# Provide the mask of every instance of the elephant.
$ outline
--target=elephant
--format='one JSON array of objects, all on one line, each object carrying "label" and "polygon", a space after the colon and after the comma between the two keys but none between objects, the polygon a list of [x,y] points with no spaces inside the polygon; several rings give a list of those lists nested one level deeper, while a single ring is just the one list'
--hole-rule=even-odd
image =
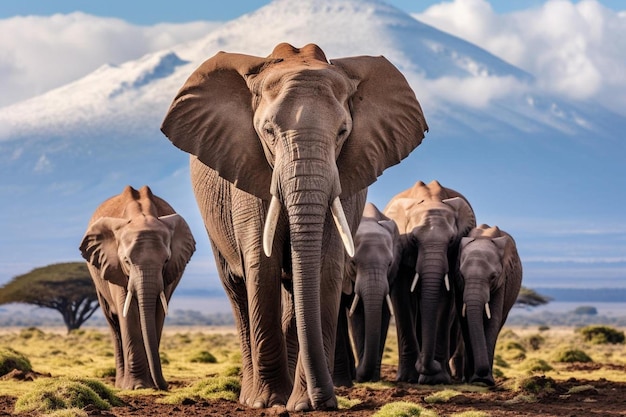
[{"label": "elephant", "polygon": [[173,100],[160,129],[175,146],[189,153],[192,187],[209,236],[223,286],[230,299],[242,348],[242,377],[240,402],[257,409],[285,404],[288,410],[335,409],[337,405],[332,379],[333,356],[344,263],[355,252],[351,231],[357,228],[365,202],[368,187],[387,167],[398,163],[420,144],[428,128],[421,107],[404,76],[385,57],[357,56],[328,61],[323,51],[313,43],[300,48],[281,42],[267,58],[221,51],[203,63],[192,73]]},{"label": "elephant", "polygon": [[106,200],[96,209],[89,223],[79,248],[86,262],[95,286],[100,306],[109,325],[115,350],[116,375],[115,386],[121,389],[155,388],[165,390],[168,386],[163,376],[159,353],[161,335],[169,301],[195,249],[195,241],[187,223],[166,201],[154,195],[147,185],[138,190],[127,185],[121,193]]},{"label": "elephant", "polygon": [[[333,379],[336,385],[352,386],[352,378],[359,382],[380,380],[381,362],[391,316],[393,312],[390,296],[390,290],[398,272],[401,256],[400,235],[395,222],[387,217],[373,204],[368,202],[365,206],[362,217],[354,238],[355,248],[355,255],[347,264],[344,292],[352,296],[343,298],[346,302],[340,312]],[[354,360],[350,342],[350,333],[355,346],[359,365],[353,371]]]},{"label": "elephant", "polygon": [[509,234],[495,226],[491,227],[484,223],[469,232],[468,236],[461,239],[459,251],[459,271],[457,283],[457,310],[461,312],[461,325],[465,342],[465,380],[471,383],[482,383],[493,387],[494,381],[492,370],[494,355],[497,338],[520,291],[522,279],[522,265],[514,240]]},{"label": "elephant", "polygon": [[454,287],[449,284],[455,277],[459,242],[476,224],[474,212],[466,198],[456,191],[443,186],[435,180],[427,184],[419,180],[410,188],[399,193],[390,200],[383,212],[397,223],[401,235],[402,257],[399,273],[392,291],[393,306],[397,313],[395,319],[398,339],[399,361],[397,380],[425,384],[445,384],[451,382],[449,363],[451,346],[450,342],[454,321]]}]

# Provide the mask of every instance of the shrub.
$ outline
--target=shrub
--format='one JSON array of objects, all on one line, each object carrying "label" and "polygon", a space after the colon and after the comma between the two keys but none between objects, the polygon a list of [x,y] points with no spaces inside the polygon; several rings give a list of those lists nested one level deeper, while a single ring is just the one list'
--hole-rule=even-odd
[{"label": "shrub", "polygon": [[186,401],[192,400],[192,401],[212,399],[225,399],[231,401],[237,401],[241,387],[240,382],[238,377],[229,377],[219,376],[200,381],[192,386],[168,395],[161,399],[157,400],[157,402],[169,404],[181,404]]},{"label": "shrub", "polygon": [[54,380],[46,379],[40,379],[34,383],[32,391],[21,396],[16,400],[15,409],[15,413],[34,412],[45,414],[58,410],[78,408],[82,409],[88,406],[92,406],[100,410],[109,410],[113,404],[118,405],[122,402],[115,395],[101,383],[94,380],[83,380],[64,378]]},{"label": "shrub", "polygon": [[215,363],[218,361],[217,360],[214,355],[207,351],[200,351],[193,356],[190,361],[193,363]]},{"label": "shrub", "polygon": [[578,306],[573,312],[574,314],[581,315],[597,315],[598,313],[596,308],[592,306]]},{"label": "shrub", "polygon": [[534,350],[538,350],[545,341],[545,340],[542,336],[537,334],[538,335],[533,335],[529,336],[526,340],[526,342],[531,349]]},{"label": "shrub", "polygon": [[22,354],[10,348],[6,347],[2,347],[0,350],[0,376],[5,375],[14,370],[26,372],[32,371],[32,367],[30,362],[28,358]]},{"label": "shrub", "polygon": [[414,403],[401,401],[403,402],[395,402],[389,403],[380,408],[372,417],[408,417],[413,416],[432,417],[436,417],[436,413],[425,409],[419,405]]},{"label": "shrub", "polygon": [[459,395],[463,395],[459,392],[451,389],[445,389],[440,391],[439,391],[425,397],[424,396],[424,401],[429,404],[438,403],[448,402],[452,398]]},{"label": "shrub", "polygon": [[542,331],[541,332],[550,330],[550,327],[547,325],[541,325],[538,327],[538,331]]},{"label": "shrub", "polygon": [[582,362],[592,362],[592,360],[584,351],[573,348],[565,348],[556,352],[553,359],[557,362],[565,363]]},{"label": "shrub", "polygon": [[588,326],[578,330],[583,336],[585,340],[590,342],[594,344],[620,344],[624,343],[625,339],[624,332],[615,329],[607,326]]},{"label": "shrub", "polygon": [[526,360],[521,366],[523,370],[524,369],[530,372],[545,372],[553,370],[552,366],[549,365],[545,360],[536,358]]},{"label": "shrub", "polygon": [[526,393],[534,394],[538,394],[542,392],[542,391],[551,392],[553,391],[556,385],[555,381],[552,378],[543,376],[532,376],[518,381],[517,386],[518,389]]}]

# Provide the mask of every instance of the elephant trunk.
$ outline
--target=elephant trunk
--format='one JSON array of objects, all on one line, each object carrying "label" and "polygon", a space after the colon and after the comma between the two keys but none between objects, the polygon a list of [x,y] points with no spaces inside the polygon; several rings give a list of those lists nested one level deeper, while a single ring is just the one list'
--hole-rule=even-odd
[{"label": "elephant trunk", "polygon": [[[321,319],[321,272],[322,242],[329,203],[339,192],[337,175],[320,175],[319,173],[337,172],[335,167],[333,171],[324,161],[328,158],[318,157],[309,159],[293,161],[285,166],[281,173],[281,188],[283,200],[288,216],[290,232],[294,298],[296,322],[300,351],[300,359],[304,369],[309,399],[314,409],[336,408],[336,398],[324,343]],[[325,308],[338,305],[338,300],[324,300],[329,303]],[[332,334],[336,333],[336,327],[333,327]],[[336,319],[331,325],[336,326]],[[302,405],[295,405],[297,409]],[[338,316],[335,310],[334,317]]]},{"label": "elephant trunk", "polygon": [[430,377],[439,378],[445,372],[440,363],[435,360],[437,342],[441,329],[447,329],[447,323],[439,323],[439,311],[440,305],[447,296],[445,288],[444,278],[447,270],[447,261],[446,257],[447,247],[433,247],[425,248],[418,256],[416,271],[419,273],[419,282],[421,286],[419,296],[421,328],[420,353],[416,368],[420,375],[420,381],[430,381]]},{"label": "elephant trunk", "polygon": [[472,355],[473,370],[469,370],[472,372],[469,382],[482,382],[493,386],[493,378],[491,372],[491,365],[487,349],[484,321],[485,307],[485,302],[472,300],[465,303],[465,310]]},{"label": "elephant trunk", "polygon": [[136,294],[139,310],[139,315],[142,337],[151,377],[155,387],[159,389],[166,390],[168,385],[163,376],[162,371],[159,353],[159,347],[160,335],[158,334],[156,322],[157,308],[161,308],[161,304],[160,295],[164,289],[157,284],[163,282],[160,269],[148,270],[144,268],[135,279],[130,280],[137,282],[133,289]]},{"label": "elephant trunk", "polygon": [[381,345],[383,337],[382,318],[384,308],[385,310],[384,301],[387,293],[382,288],[364,288],[364,295],[362,296],[364,311],[364,350],[356,371],[356,378],[358,382],[371,381],[378,381],[380,378],[381,359]]}]

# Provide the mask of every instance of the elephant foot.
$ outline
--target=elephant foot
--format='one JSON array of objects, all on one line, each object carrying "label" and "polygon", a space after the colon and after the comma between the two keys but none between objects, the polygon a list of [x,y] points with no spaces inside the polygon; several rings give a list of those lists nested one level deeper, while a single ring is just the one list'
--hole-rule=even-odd
[{"label": "elephant foot", "polygon": [[296,412],[303,411],[310,411],[314,410],[321,411],[330,411],[338,409],[338,403],[333,390],[331,394],[328,398],[321,398],[321,396],[315,396],[315,402],[312,404],[309,398],[306,388],[294,386],[294,390],[287,404],[287,410]]},{"label": "elephant foot", "polygon": [[429,366],[424,366],[422,362],[418,361],[416,365],[416,369],[419,374],[418,384],[428,385],[451,384],[452,380],[450,375],[439,362],[435,361],[429,362]]},{"label": "elephant foot", "polygon": [[283,407],[286,405],[289,391],[291,387],[287,384],[284,388],[276,387],[273,388],[267,385],[255,387],[255,386],[243,388],[243,385],[240,397],[240,403],[252,408],[257,409],[275,407]]},{"label": "elephant foot", "polygon": [[396,381],[398,382],[417,383],[419,378],[419,374],[413,366],[409,367],[399,367],[397,373],[396,377]]},{"label": "elephant foot", "polygon": [[485,376],[481,376],[474,374],[470,379],[470,384],[474,384],[490,386],[494,386],[495,382],[491,373],[489,375]]},{"label": "elephant foot", "polygon": [[443,384],[447,385],[452,383],[450,375],[445,372],[441,372],[436,374],[430,375],[420,374],[418,381],[418,384],[427,385],[438,385]]}]

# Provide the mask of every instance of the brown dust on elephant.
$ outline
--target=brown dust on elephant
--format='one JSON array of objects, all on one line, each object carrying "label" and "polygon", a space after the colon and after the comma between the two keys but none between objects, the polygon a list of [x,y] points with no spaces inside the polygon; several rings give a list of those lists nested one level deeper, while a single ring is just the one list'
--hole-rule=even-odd
[{"label": "brown dust on elephant", "polygon": [[450,284],[455,278],[459,241],[476,225],[474,212],[468,201],[457,191],[444,187],[435,180],[428,184],[418,181],[414,186],[394,196],[384,210],[384,214],[394,220],[398,226],[401,235],[402,257],[399,273],[392,291],[392,296],[397,330],[399,357],[397,380],[427,384],[451,383],[449,364],[451,334],[455,318],[454,307],[454,287]]},{"label": "brown dust on elephant", "polygon": [[471,383],[478,382],[494,386],[493,369],[494,353],[498,335],[508,316],[509,312],[514,305],[521,287],[522,277],[522,264],[513,238],[496,226],[492,227],[483,224],[470,231],[467,237],[461,239],[459,261],[459,271],[457,283],[457,311],[461,312],[461,326],[465,342],[465,380]]},{"label": "brown dust on elephant", "polygon": [[[342,302],[339,318],[333,378],[336,386],[351,386],[353,379],[359,382],[380,380],[382,358],[389,325],[393,310],[390,293],[398,272],[401,256],[400,236],[396,223],[384,215],[373,203],[367,203],[354,239],[355,247],[355,255],[347,263]],[[356,354],[355,360],[351,341],[353,341]]]},{"label": "brown dust on elephant", "polygon": [[[242,383],[240,402],[258,408],[285,404],[289,410],[330,409],[338,407],[331,375],[339,304],[346,253],[353,254],[352,230],[357,228],[365,201],[367,188],[387,167],[398,163],[422,142],[427,127],[420,105],[403,75],[386,58],[365,56],[329,60],[318,46],[311,44],[299,49],[285,43],[277,45],[268,58],[220,52],[201,65],[189,78],[174,99],[162,125],[162,132],[178,147],[192,155],[190,165],[193,189],[211,242],[222,283],[231,301],[242,348]],[[281,309],[282,291],[287,292]]]},{"label": "brown dust on elephant", "polygon": [[160,340],[168,303],[195,249],[195,242],[187,223],[167,202],[153,194],[149,187],[145,186],[138,191],[127,185],[122,193],[105,200],[94,212],[80,246],[81,254],[85,259],[97,291],[100,306],[109,325],[114,344],[116,368],[116,387],[123,389],[154,388],[167,390],[167,383],[163,377],[159,353]]}]

